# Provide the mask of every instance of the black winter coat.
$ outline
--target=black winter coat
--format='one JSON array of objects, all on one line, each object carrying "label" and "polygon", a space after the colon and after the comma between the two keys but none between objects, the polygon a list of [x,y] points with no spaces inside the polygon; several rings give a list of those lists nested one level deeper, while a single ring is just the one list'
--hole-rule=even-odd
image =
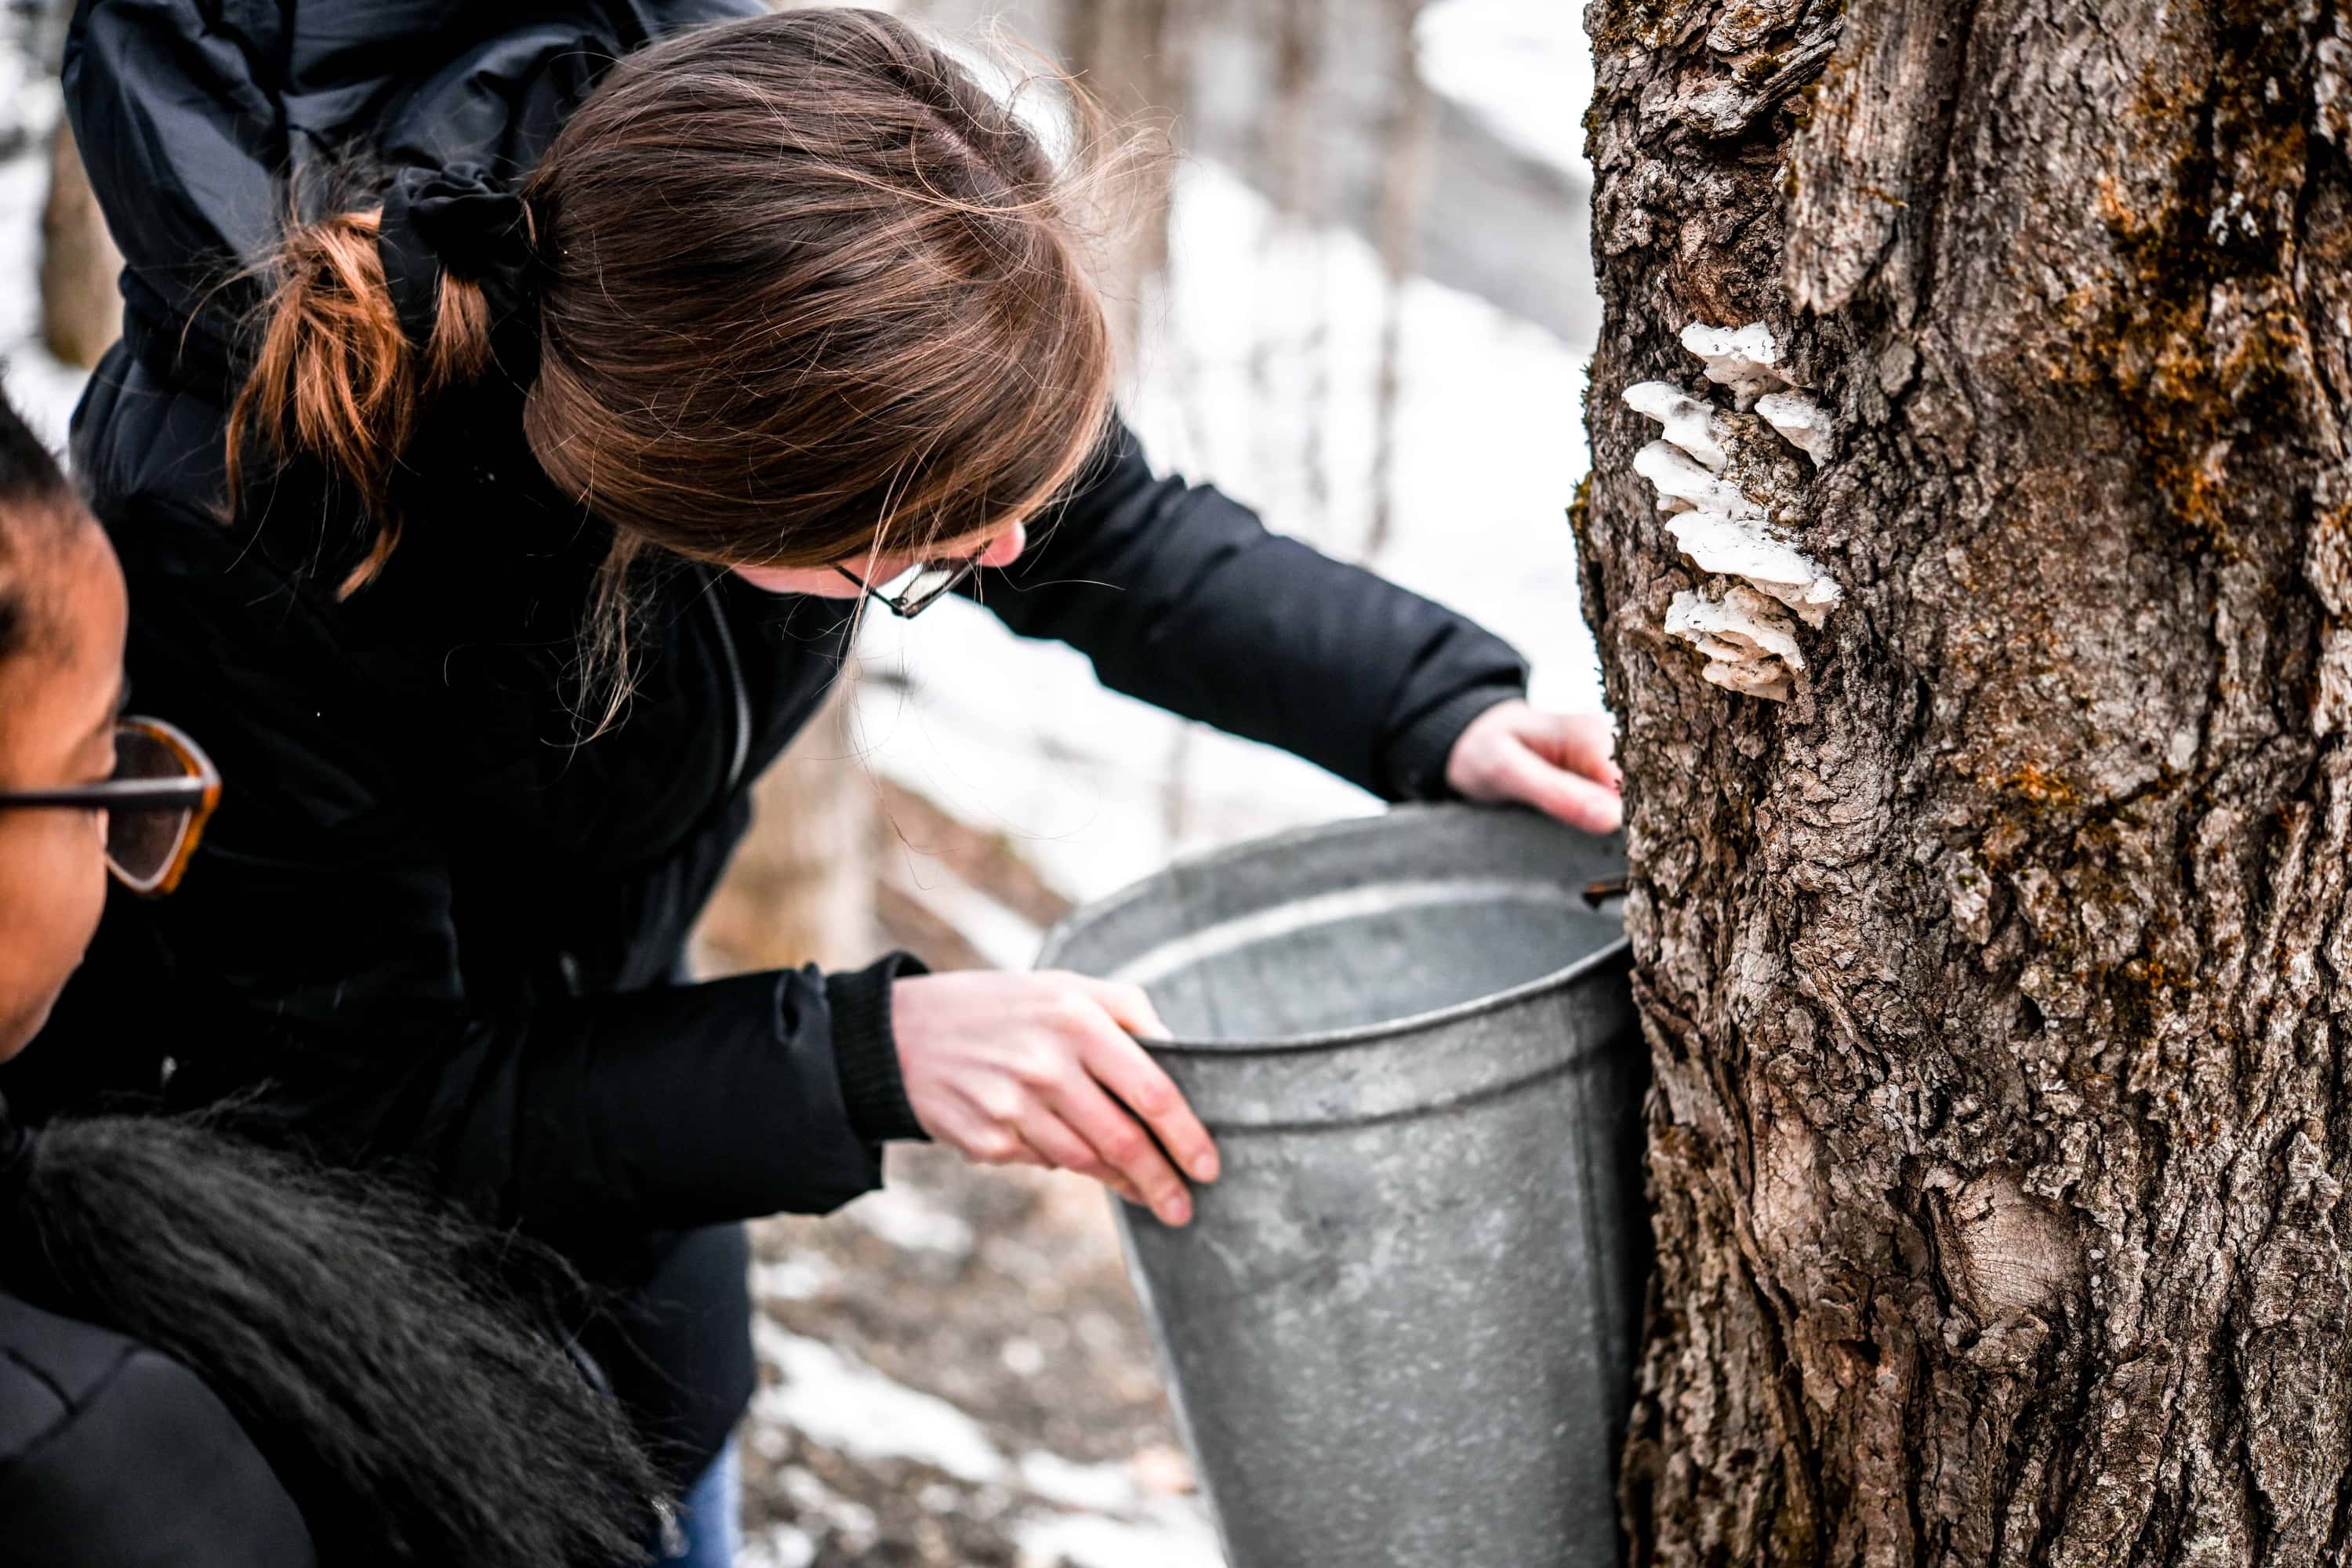
[{"label": "black winter coat", "polygon": [[[269,242],[293,172],[363,136],[393,164],[476,157],[523,171],[607,60],[667,28],[759,10],[757,0],[576,0],[526,8],[413,0],[84,0],[68,45],[66,100],[96,191],[126,256],[127,330],[77,411],[76,458],[130,577],[136,702],[199,736],[222,766],[226,798],[179,895],[115,910],[58,1019],[81,1043],[28,1054],[61,1064],[168,1042],[176,1099],[269,1084],[264,1103],[342,1158],[404,1157],[493,1218],[522,1222],[655,1298],[740,1300],[740,1237],[679,1247],[646,1237],[781,1210],[826,1211],[877,1184],[879,1142],[913,1135],[888,1027],[890,959],[857,974],[770,973],[677,985],[684,938],[747,822],[746,787],[817,709],[841,666],[847,607],[677,564],[648,578],[637,696],[618,729],[575,745],[574,637],[610,533],[548,482],[523,443],[510,387],[445,400],[407,458],[406,535],[382,581],[341,604],[331,589],[369,529],[346,497],[299,465],[221,523],[223,419],[245,289],[220,280]],[[1523,689],[1524,666],[1512,649],[1447,610],[1267,531],[1216,490],[1155,475],[1123,429],[1111,454],[981,596],[1016,633],[1072,643],[1112,688],[1302,755],[1392,799],[1436,796],[1450,745],[1475,714]],[[726,1324],[640,1332],[660,1364],[638,1391],[695,1384],[703,1399],[661,1413],[687,1446],[707,1453],[749,1392],[743,1335]],[[8,1086],[19,1105],[86,1086]]]},{"label": "black winter coat", "polygon": [[316,1558],[303,1517],[268,1464],[220,1400],[185,1366],[122,1335],[52,1313],[0,1291],[0,1558],[16,1568],[310,1568]]}]

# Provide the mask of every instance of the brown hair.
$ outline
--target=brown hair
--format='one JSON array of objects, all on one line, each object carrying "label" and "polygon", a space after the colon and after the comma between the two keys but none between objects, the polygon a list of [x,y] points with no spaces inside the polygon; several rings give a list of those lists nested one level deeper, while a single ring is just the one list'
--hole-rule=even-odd
[{"label": "brown hair", "polygon": [[[546,473],[616,528],[608,590],[646,544],[721,564],[819,565],[976,534],[1031,513],[1076,477],[1105,427],[1113,376],[1111,335],[1085,265],[1080,176],[1106,172],[1096,138],[1081,138],[1087,164],[1059,171],[1037,134],[953,58],[903,22],[874,11],[828,8],[782,13],[679,33],[621,61],[569,121],[523,188],[541,270],[540,374],[524,404],[524,433]],[[379,532],[341,588],[352,593],[379,572],[399,540],[391,475],[429,398],[489,363],[488,313],[473,286],[445,276],[432,343],[420,354],[403,334],[375,250],[376,211],[355,211],[292,228],[280,247],[254,366],[229,419],[232,496],[246,441],[316,457],[355,487]]]},{"label": "brown hair", "polygon": [[274,279],[253,368],[232,406],[227,426],[226,473],[229,495],[239,494],[247,440],[256,433],[275,451],[310,453],[353,487],[377,530],[367,554],[346,576],[339,592],[346,596],[377,576],[400,539],[400,520],[389,496],[391,472],[412,436],[423,404],[433,393],[478,374],[489,361],[488,312],[478,285],[444,276],[435,331],[423,355],[410,343],[391,301],[376,247],[379,209],[340,214],[289,228],[269,261]]}]

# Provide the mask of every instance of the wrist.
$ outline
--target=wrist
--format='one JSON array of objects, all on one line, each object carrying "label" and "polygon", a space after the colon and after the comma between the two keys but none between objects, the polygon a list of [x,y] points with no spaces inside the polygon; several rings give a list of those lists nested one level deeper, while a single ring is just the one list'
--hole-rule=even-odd
[{"label": "wrist", "polygon": [[1402,728],[1389,745],[1386,772],[1390,798],[1396,800],[1438,801],[1461,798],[1449,778],[1449,765],[1457,743],[1473,722],[1499,704],[1526,699],[1521,685],[1496,683],[1465,690],[1433,706]]},{"label": "wrist", "polygon": [[896,981],[929,972],[913,955],[896,952],[863,970],[828,974],[824,981],[832,1017],[833,1044],[845,1106],[853,1130],[866,1142],[926,1141],[929,1136],[908,1100],[897,1044],[891,1003]]}]

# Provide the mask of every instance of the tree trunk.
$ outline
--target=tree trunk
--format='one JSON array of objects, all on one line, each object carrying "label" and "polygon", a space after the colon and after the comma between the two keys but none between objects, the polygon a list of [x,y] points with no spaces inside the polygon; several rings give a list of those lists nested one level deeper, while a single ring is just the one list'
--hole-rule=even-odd
[{"label": "tree trunk", "polygon": [[837,684],[826,705],[753,786],[753,822],[700,919],[694,940],[700,971],[716,973],[818,964],[835,968],[862,965],[874,958],[878,938],[876,897],[879,826],[875,784],[860,761],[852,726],[852,691],[845,680]]},{"label": "tree trunk", "polygon": [[2316,1564],[2346,1562],[2352,1533],[2352,780],[2345,732],[2352,695],[2352,4],[2333,0],[1594,0],[1596,249],[1607,313],[1590,405],[1595,478],[1577,513],[1588,607],[1625,737],[1638,993],[1657,1068],[1649,1163],[1660,1262],[1622,1491],[1634,1562],[1682,1564]]},{"label": "tree trunk", "polygon": [[1375,231],[1384,285],[1375,384],[1373,510],[1360,555],[1366,563],[1377,562],[1387,549],[1393,532],[1403,379],[1403,330],[1406,293],[1418,260],[1416,242],[1424,211],[1433,126],[1433,95],[1423,70],[1417,29],[1424,0],[1387,0],[1382,17],[1392,36],[1393,64],[1388,85],[1391,97],[1381,136],[1382,149]]},{"label": "tree trunk", "polygon": [[1142,162],[1123,183],[1108,215],[1108,254],[1099,258],[1099,279],[1122,365],[1131,365],[1144,336],[1148,290],[1166,268],[1169,257],[1172,163],[1165,155],[1171,125],[1183,114],[1187,96],[1185,47],[1195,25],[1196,0],[1063,0],[1060,31],[1060,57],[1087,90],[1095,95],[1118,137],[1141,137]]},{"label": "tree trunk", "polygon": [[70,129],[60,120],[53,135],[50,186],[43,212],[40,275],[43,338],[52,354],[68,363],[90,368],[121,333],[121,304],[117,280],[123,263],[91,190]]}]

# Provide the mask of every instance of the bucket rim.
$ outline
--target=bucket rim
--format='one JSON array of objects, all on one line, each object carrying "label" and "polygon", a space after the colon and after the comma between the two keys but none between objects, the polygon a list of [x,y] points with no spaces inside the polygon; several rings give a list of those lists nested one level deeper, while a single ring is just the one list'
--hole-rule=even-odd
[{"label": "bucket rim", "polygon": [[[1505,989],[1443,1007],[1341,1029],[1270,1038],[1194,1039],[1135,1037],[1151,1052],[1216,1058],[1281,1055],[1365,1046],[1517,1006],[1572,984],[1590,973],[1621,962],[1630,953],[1630,937],[1621,931],[1615,939],[1559,968]],[[1184,872],[1206,870],[1297,843],[1364,831],[1402,817],[1432,817],[1481,814],[1527,816],[1599,845],[1623,846],[1622,834],[1591,835],[1526,807],[1446,802],[1397,804],[1380,813],[1303,826],[1181,858],[1103,900],[1073,910],[1046,931],[1032,968],[1044,967],[1085,916],[1091,923],[1135,902],[1168,877]]]}]

